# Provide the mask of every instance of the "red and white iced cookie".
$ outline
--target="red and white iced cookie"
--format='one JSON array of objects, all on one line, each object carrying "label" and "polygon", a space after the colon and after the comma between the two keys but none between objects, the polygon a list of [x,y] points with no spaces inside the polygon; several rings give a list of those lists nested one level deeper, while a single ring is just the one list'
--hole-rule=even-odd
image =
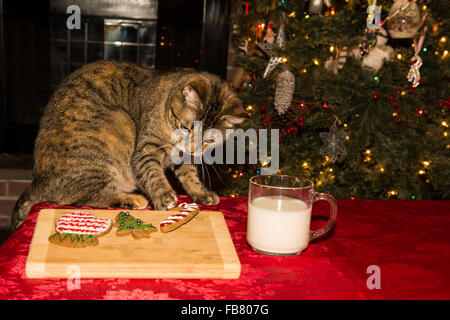
[{"label": "red and white iced cookie", "polygon": [[195,203],[182,203],[175,207],[170,209],[170,211],[175,211],[175,213],[171,215],[165,220],[160,222],[160,230],[163,232],[169,232],[174,230],[178,228],[182,225],[188,222],[193,218],[199,213],[199,206]]},{"label": "red and white iced cookie", "polygon": [[57,219],[56,224],[56,231],[60,233],[85,234],[94,235],[98,236],[104,233],[110,229],[112,225],[112,221],[109,219],[97,219],[92,213],[86,212],[71,212],[73,213],[66,214]]},{"label": "red and white iced cookie", "polygon": [[83,247],[94,246],[98,244],[97,238],[109,232],[112,226],[112,221],[109,219],[97,219],[96,216],[91,213],[78,211],[76,212],[69,213],[62,216],[56,220],[56,232],[49,237],[49,241],[54,244],[67,247]]}]

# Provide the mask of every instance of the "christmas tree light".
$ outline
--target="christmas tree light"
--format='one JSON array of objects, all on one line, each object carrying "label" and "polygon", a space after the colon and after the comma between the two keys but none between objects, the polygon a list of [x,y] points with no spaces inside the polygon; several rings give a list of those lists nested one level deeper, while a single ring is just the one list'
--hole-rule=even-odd
[{"label": "christmas tree light", "polygon": [[[450,188],[447,188],[450,177],[447,161],[450,148],[448,141],[449,105],[447,74],[450,74],[448,36],[444,31],[450,20],[441,2],[434,2],[432,7],[428,2],[417,2],[421,17],[427,13],[431,16],[424,22],[428,27],[427,36],[420,51],[423,64],[420,69],[420,80],[414,88],[406,77],[414,54],[413,35],[400,41],[389,38],[388,43],[393,49],[377,72],[362,66],[362,60],[369,58],[355,55],[367,28],[367,0],[347,0],[340,4],[334,2],[318,14],[308,11],[309,1],[286,1],[273,6],[271,1],[253,2],[248,14],[236,17],[237,30],[232,39],[236,47],[250,36],[254,42],[256,26],[265,24],[264,29],[260,28],[257,41],[262,42],[269,25],[274,33],[278,33],[282,25],[285,31],[285,47],[276,50],[276,54],[287,61],[279,64],[267,78],[262,77],[268,61],[259,55],[247,55],[242,52],[236,58],[237,65],[254,74],[251,90],[242,90],[240,96],[249,113],[254,115],[241,127],[259,129],[280,129],[280,173],[304,176],[316,182],[316,189],[331,193],[339,198],[420,199],[450,198]],[[295,76],[295,88],[291,107],[281,116],[274,107],[274,96],[277,86],[277,77],[288,68]],[[347,154],[338,156],[335,163],[319,152],[323,143],[318,134],[328,131],[334,123],[343,134]],[[252,165],[234,166],[240,170],[228,173],[231,183],[226,186],[228,194],[245,195],[248,191],[247,176],[259,174],[259,168],[267,163]],[[342,68],[335,74],[324,67],[325,63],[330,57],[336,59],[347,48],[346,59],[341,59]],[[394,2],[383,1],[380,24],[389,29],[387,15]],[[378,43],[367,51],[381,49]],[[422,28],[415,36],[424,34]]]}]

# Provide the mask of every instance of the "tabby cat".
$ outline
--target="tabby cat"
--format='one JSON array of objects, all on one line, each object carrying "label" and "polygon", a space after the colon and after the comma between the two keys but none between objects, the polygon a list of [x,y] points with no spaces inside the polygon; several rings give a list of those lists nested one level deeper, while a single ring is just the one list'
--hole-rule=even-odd
[{"label": "tabby cat", "polygon": [[[165,72],[145,69],[129,63],[109,61],[100,61],[85,66],[68,76],[52,96],[41,120],[39,132],[35,143],[33,177],[32,185],[20,196],[13,213],[11,226],[13,231],[23,222],[34,203],[47,202],[63,205],[140,209],[147,207],[149,198],[155,210],[163,210],[177,202],[177,196],[163,172],[166,168],[172,169],[186,191],[194,202],[207,205],[216,205],[219,201],[218,196],[204,187],[200,181],[195,164],[174,165],[171,159],[171,151],[175,147],[170,135],[177,129],[192,130],[194,121],[201,120],[203,131],[214,127],[222,132],[244,121],[247,116],[240,101],[226,82],[209,73],[190,70],[170,71]],[[203,141],[203,148],[214,142]]]}]

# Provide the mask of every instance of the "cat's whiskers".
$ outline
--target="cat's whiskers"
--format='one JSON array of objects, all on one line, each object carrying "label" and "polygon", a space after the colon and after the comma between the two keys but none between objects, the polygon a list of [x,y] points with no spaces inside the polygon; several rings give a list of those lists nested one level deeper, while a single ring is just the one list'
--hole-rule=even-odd
[{"label": "cat's whiskers", "polygon": [[214,166],[214,164],[211,164],[211,166],[215,172],[217,176],[221,181],[225,186],[226,184],[222,178],[219,173]]},{"label": "cat's whiskers", "polygon": [[[211,181],[209,172],[207,166],[205,166],[206,171],[208,176],[209,184],[209,190],[211,190]],[[202,165],[203,167],[203,163],[202,161]]]},{"label": "cat's whiskers", "polygon": [[155,151],[166,147],[169,146],[173,146],[174,148],[175,144],[171,143],[167,143],[169,144],[166,144],[155,149]]},{"label": "cat's whiskers", "polygon": [[202,181],[203,185],[205,182],[205,175],[203,165],[203,163],[201,163],[202,175]]}]

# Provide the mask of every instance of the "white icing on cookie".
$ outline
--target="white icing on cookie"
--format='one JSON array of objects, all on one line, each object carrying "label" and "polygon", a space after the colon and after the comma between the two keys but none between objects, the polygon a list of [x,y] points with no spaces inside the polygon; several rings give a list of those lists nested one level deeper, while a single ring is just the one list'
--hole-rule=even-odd
[{"label": "white icing on cookie", "polygon": [[97,219],[92,213],[86,212],[77,211],[63,215],[56,222],[56,231],[59,233],[84,234],[93,235],[100,234],[107,231],[111,226],[113,222],[109,219]]},{"label": "white icing on cookie", "polygon": [[188,214],[198,209],[198,205],[195,203],[182,203],[177,207],[181,207],[184,209],[181,211],[179,211],[170,216],[165,220],[160,222],[160,227],[162,227],[165,225],[174,223],[181,220],[185,219]]}]

